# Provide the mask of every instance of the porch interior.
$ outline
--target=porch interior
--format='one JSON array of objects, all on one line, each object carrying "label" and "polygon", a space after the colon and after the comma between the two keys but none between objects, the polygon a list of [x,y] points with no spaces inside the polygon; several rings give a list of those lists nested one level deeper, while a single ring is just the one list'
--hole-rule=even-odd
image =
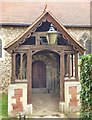
[{"label": "porch interior", "polygon": [[40,92],[42,91],[38,92],[37,94],[37,92],[33,94],[32,95],[32,99],[33,111],[33,115],[31,116],[37,116],[41,117],[49,115],[55,116],[59,116],[63,114],[61,113],[60,113],[58,109],[59,103],[59,96],[54,93]]},{"label": "porch interior", "polygon": [[33,116],[43,116],[50,115],[57,116],[55,115],[59,116],[60,113],[58,109],[59,105],[59,101],[60,101],[58,88],[59,76],[59,55],[53,52],[49,51],[41,51],[43,52],[39,52],[33,55],[33,59],[32,70],[33,71],[32,76],[32,98],[33,112]]}]

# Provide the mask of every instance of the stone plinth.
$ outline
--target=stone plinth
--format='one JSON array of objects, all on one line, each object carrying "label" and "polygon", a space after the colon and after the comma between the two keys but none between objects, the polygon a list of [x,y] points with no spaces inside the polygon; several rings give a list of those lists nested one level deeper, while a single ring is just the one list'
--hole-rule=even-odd
[{"label": "stone plinth", "polygon": [[20,83],[18,84],[10,84],[8,88],[8,115],[11,116],[16,116],[20,113],[21,113],[24,114],[22,113],[27,114],[32,114],[32,104],[28,105],[27,104],[27,84],[25,83]]},{"label": "stone plinth", "polygon": [[78,111],[79,111],[80,107],[80,89],[81,89],[80,84],[81,83],[77,82],[72,81],[74,82],[70,81],[72,82],[66,81],[65,84],[65,101],[64,102],[60,102],[59,105],[59,110],[64,113],[73,113],[74,111],[74,113]]}]

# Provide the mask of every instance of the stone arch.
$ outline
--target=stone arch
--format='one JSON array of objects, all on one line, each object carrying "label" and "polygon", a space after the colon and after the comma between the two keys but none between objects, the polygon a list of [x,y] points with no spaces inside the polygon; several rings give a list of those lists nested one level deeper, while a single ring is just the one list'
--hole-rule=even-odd
[{"label": "stone arch", "polygon": [[[47,50],[45,51],[49,54],[40,54],[42,53],[46,50],[41,50],[43,51],[38,51],[34,52],[33,57],[33,62],[36,60],[40,60],[44,62],[46,65],[51,65],[52,64],[55,66],[53,67],[57,67],[55,65],[57,64],[55,60],[53,64],[53,62],[52,59],[55,59],[50,53],[54,54],[52,53],[59,55],[61,54],[55,50]],[[52,61],[52,62],[51,63],[51,61]]]},{"label": "stone arch", "polygon": [[56,51],[46,50],[42,50],[44,51],[35,52],[35,54],[33,54],[32,58],[32,62],[34,62],[38,60],[39,61],[43,61],[41,62],[45,63],[46,67],[46,80],[47,78],[46,83],[47,89],[49,89],[53,91],[58,91],[56,90],[57,88],[58,81],[60,78],[59,79],[60,72],[60,68],[58,67],[60,67],[59,63],[60,65],[59,61],[59,57],[60,57],[59,53],[54,52]]}]

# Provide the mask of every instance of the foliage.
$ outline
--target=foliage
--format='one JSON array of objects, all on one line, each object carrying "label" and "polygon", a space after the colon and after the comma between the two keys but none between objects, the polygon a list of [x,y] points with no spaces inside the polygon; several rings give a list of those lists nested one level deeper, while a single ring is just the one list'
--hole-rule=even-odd
[{"label": "foliage", "polygon": [[1,108],[0,116],[5,117],[9,116],[8,115],[8,95],[4,93],[3,93],[1,98],[0,96],[0,110]]},{"label": "foliage", "polygon": [[86,119],[90,119],[91,120],[92,118],[92,55],[84,55],[86,56],[82,56],[81,60],[80,69],[80,76],[81,90],[80,98],[81,100],[81,116]]}]

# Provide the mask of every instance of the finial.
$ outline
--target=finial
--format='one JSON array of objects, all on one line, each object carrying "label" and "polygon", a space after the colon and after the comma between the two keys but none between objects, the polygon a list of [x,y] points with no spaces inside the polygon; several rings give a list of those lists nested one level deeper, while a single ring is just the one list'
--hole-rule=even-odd
[{"label": "finial", "polygon": [[43,12],[46,12],[47,8],[47,4],[46,4]]}]

